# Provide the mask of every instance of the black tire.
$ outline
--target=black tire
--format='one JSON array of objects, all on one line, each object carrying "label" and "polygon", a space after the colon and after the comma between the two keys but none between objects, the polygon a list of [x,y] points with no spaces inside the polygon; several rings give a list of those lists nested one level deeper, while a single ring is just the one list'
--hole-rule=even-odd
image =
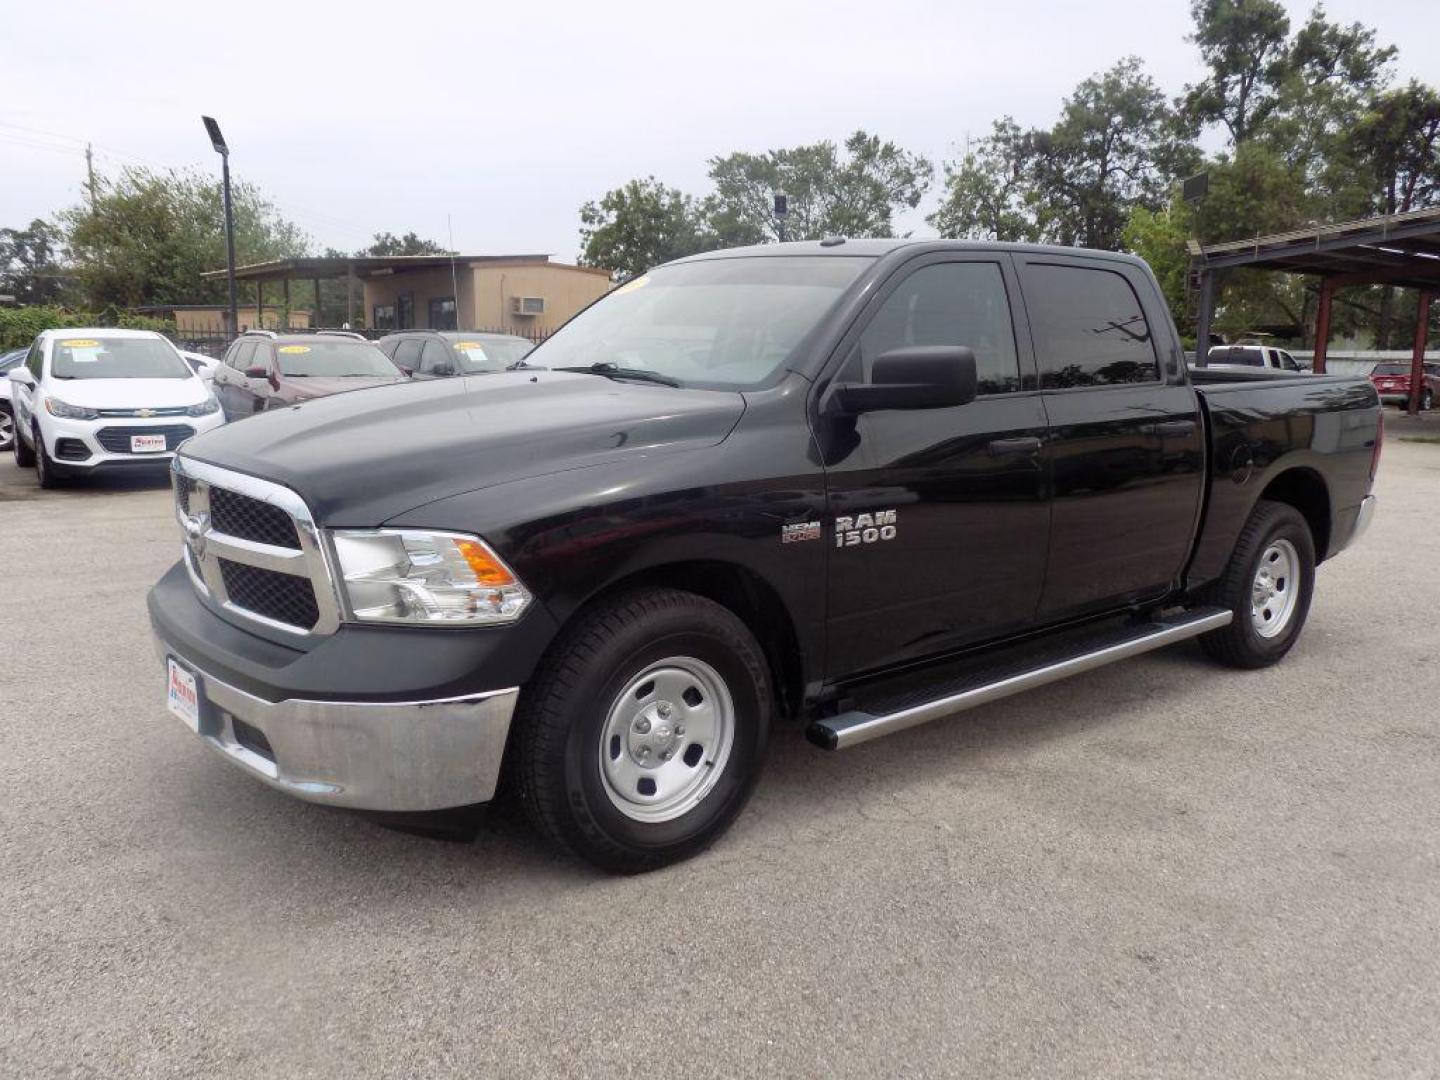
[{"label": "black tire", "polygon": [[[1291,649],[1303,629],[1313,594],[1315,575],[1315,554],[1313,538],[1305,518],[1291,505],[1261,499],[1244,526],[1224,575],[1206,592],[1206,602],[1230,609],[1235,616],[1228,626],[1201,636],[1199,641],[1209,656],[1225,665],[1245,669],[1256,669],[1276,663]],[[1277,542],[1288,543],[1299,558],[1298,583],[1289,580],[1288,587],[1296,588],[1294,606],[1282,631],[1268,638],[1257,629],[1252,609],[1252,592],[1262,560]]]},{"label": "black tire", "polygon": [[[728,609],[698,595],[667,588],[645,588],[616,596],[581,614],[553,645],[532,683],[523,691],[512,742],[512,779],[531,822],[546,839],[611,872],[640,873],[687,858],[706,848],[730,825],[746,803],[760,772],[773,709],[773,696],[766,658],[748,627]],[[602,774],[600,751],[611,707],[647,666],[671,657],[697,658],[720,675],[734,705],[734,738],[717,779],[697,804],[669,821],[638,821],[620,812]]]},{"label": "black tire", "polygon": [[48,454],[45,448],[42,436],[38,430],[32,430],[34,441],[34,451],[33,456],[37,482],[42,489],[53,490],[61,485],[65,477]]},{"label": "black tire", "polygon": [[0,452],[11,449],[14,440],[18,439],[18,433],[14,422],[13,413],[8,403],[0,402]]},{"label": "black tire", "polygon": [[25,468],[32,467],[35,462],[34,451],[32,447],[27,446],[18,424],[15,428],[13,450],[16,463],[18,467]]}]

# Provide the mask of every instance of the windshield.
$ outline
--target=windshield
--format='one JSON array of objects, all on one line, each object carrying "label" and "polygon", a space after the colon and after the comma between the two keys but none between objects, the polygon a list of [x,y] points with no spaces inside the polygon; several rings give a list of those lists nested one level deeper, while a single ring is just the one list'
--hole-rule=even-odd
[{"label": "windshield", "polygon": [[17,350],[0,356],[0,373],[19,365],[26,355],[26,350]]},{"label": "windshield", "polygon": [[529,341],[522,338],[468,336],[463,334],[446,334],[446,338],[451,342],[461,358],[461,369],[463,373],[500,371],[513,365],[525,357],[534,347]]},{"label": "windshield", "polygon": [[758,386],[770,379],[871,260],[859,257],[761,256],[715,259],[663,267],[625,284],[574,318],[526,358],[527,363],[550,368],[587,367],[600,364],[651,371],[690,386],[730,389]]},{"label": "windshield", "polygon": [[167,342],[153,338],[75,337],[56,339],[52,344],[50,374],[55,379],[84,379],[193,378],[194,374]]},{"label": "windshield", "polygon": [[276,351],[281,375],[295,377],[375,377],[398,376],[402,373],[378,348],[368,343],[355,341],[318,339],[304,344],[277,344]]},{"label": "windshield", "polygon": [[1410,375],[1410,364],[1404,364],[1394,363],[1392,364],[1379,364],[1373,370],[1371,374],[1393,376]]}]

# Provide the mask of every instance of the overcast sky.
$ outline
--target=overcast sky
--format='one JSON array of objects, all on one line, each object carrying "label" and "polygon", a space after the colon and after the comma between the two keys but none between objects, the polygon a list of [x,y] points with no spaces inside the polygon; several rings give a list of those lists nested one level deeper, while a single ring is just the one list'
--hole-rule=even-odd
[{"label": "overcast sky", "polygon": [[[73,0],[59,9],[40,4],[6,4],[0,46],[0,226],[18,226],[75,202],[82,192],[85,142],[93,142],[99,169],[135,164],[219,168],[199,121],[202,112],[220,119],[238,176],[255,183],[321,247],[357,248],[376,231],[414,231],[445,244],[449,214],[456,247],[466,253],[548,252],[568,262],[578,253],[578,206],[630,178],[649,174],[696,194],[706,191],[706,158],[736,150],[760,151],[870,130],[941,163],[1006,112],[1024,125],[1049,123],[1076,82],[1134,53],[1169,94],[1199,77],[1184,0],[969,0],[638,2],[531,0],[504,3],[324,4],[253,2],[220,8],[187,0]],[[1399,73],[1440,83],[1434,0],[1331,0],[1326,9],[1335,19],[1364,21],[1401,49]],[[921,235],[937,193],[901,225]],[[1286,0],[1294,23],[1302,21],[1310,3]]]}]

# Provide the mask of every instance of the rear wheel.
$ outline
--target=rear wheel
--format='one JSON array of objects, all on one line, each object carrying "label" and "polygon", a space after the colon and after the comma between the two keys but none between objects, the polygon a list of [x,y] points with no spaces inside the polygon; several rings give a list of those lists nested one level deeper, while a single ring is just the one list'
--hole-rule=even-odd
[{"label": "rear wheel", "polygon": [[1422,394],[1420,401],[1420,409],[1423,411],[1428,411],[1432,409],[1434,396],[1432,389],[1426,388]]},{"label": "rear wheel", "polygon": [[0,452],[11,449],[13,443],[16,438],[14,419],[9,407],[0,402]]},{"label": "rear wheel", "polygon": [[533,823],[547,838],[607,870],[640,872],[683,859],[703,849],[729,826],[750,796],[762,760],[773,708],[766,658],[749,630],[731,611],[700,596],[671,589],[643,589],[608,600],[586,614],[558,641],[533,685],[526,690],[517,719],[515,774],[521,798]]},{"label": "rear wheel", "polygon": [[1245,525],[1224,576],[1212,586],[1207,600],[1233,611],[1233,622],[1198,639],[1209,655],[1223,663],[1240,668],[1257,668],[1273,664],[1287,653],[1301,633],[1312,598],[1315,566],[1315,550],[1308,523],[1294,507],[1281,503],[1261,499]]}]

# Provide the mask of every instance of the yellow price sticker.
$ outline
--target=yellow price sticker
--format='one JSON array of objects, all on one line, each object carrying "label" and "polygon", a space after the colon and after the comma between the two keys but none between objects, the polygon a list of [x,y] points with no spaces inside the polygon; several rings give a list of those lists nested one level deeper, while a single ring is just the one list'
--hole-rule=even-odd
[{"label": "yellow price sticker", "polygon": [[70,339],[59,342],[61,345],[68,348],[98,348],[100,344],[99,340],[89,339]]},{"label": "yellow price sticker", "polygon": [[286,345],[278,347],[278,352],[285,354],[301,354],[310,352],[312,347],[301,345]]},{"label": "yellow price sticker", "polygon": [[466,351],[482,350],[482,343],[474,342],[457,342],[454,346],[457,350]]},{"label": "yellow price sticker", "polygon": [[621,286],[614,291],[618,294],[622,294],[634,291],[644,287],[648,283],[649,279],[648,275],[642,275]]}]

